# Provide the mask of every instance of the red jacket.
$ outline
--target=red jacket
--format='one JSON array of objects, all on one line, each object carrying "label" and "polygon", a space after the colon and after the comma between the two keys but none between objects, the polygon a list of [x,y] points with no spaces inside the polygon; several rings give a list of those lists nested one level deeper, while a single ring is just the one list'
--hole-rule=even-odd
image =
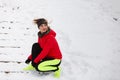
[{"label": "red jacket", "polygon": [[[49,30],[51,31],[47,34],[46,34],[42,37],[38,37],[38,42],[40,45],[42,49],[42,50],[39,55],[38,55],[34,61],[36,63],[37,63],[43,59],[45,58],[49,58],[60,59],[62,58],[62,56],[57,40],[55,38],[56,34],[53,30]],[[31,54],[29,57],[30,58],[32,58]]]}]

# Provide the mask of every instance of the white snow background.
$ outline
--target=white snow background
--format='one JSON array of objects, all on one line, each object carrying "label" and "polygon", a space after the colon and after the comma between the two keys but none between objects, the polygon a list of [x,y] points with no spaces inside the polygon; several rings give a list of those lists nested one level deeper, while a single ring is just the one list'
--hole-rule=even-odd
[{"label": "white snow background", "polygon": [[[120,0],[0,0],[0,80],[56,80],[58,79],[54,78],[52,74],[46,76],[42,76],[36,72],[34,71],[25,71],[21,70],[28,65],[24,63],[28,56],[31,52],[31,48],[33,43],[37,42],[37,34],[38,30],[36,25],[33,24],[33,19],[40,18],[46,18],[49,22],[50,27],[55,30],[57,34],[56,38],[60,46],[63,56],[63,58],[61,66],[62,70],[60,79],[58,80],[120,80],[120,24]],[[11,71],[11,74],[6,72]],[[5,61],[9,61],[10,62],[5,62]]]}]

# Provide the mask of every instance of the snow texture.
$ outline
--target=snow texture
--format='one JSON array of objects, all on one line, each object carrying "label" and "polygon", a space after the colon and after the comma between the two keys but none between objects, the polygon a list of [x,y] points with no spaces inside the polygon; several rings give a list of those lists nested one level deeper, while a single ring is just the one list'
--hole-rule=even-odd
[{"label": "snow texture", "polygon": [[34,25],[33,20],[33,19],[40,18],[46,18],[49,22],[50,27],[55,30],[57,34],[56,38],[60,46],[63,56],[62,64],[61,65],[62,69],[61,76],[59,80],[120,80],[120,58],[119,60],[120,54],[120,8],[119,10],[120,4],[120,0],[0,0],[0,80],[57,80],[57,79],[53,77],[53,74],[43,76],[39,74],[35,71],[23,71],[22,69],[26,66],[27,66],[24,62],[27,58],[27,57],[31,52],[31,48],[33,43],[37,42],[37,34],[38,30],[36,25]]}]

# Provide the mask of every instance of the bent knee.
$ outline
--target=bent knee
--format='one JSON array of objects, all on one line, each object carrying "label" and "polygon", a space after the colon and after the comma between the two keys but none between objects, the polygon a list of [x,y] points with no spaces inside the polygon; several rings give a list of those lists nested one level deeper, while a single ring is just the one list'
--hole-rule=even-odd
[{"label": "bent knee", "polygon": [[38,70],[42,71],[44,67],[43,65],[39,64],[38,66]]},{"label": "bent knee", "polygon": [[38,48],[39,44],[40,43],[35,43],[31,46],[36,47],[37,46]]}]

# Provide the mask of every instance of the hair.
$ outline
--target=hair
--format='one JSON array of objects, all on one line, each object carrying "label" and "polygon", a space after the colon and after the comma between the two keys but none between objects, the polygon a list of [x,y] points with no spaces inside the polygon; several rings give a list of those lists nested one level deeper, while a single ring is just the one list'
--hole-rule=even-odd
[{"label": "hair", "polygon": [[38,29],[41,24],[45,24],[48,25],[48,21],[46,19],[42,18],[38,19],[34,19],[34,22],[36,25],[37,23]]}]

